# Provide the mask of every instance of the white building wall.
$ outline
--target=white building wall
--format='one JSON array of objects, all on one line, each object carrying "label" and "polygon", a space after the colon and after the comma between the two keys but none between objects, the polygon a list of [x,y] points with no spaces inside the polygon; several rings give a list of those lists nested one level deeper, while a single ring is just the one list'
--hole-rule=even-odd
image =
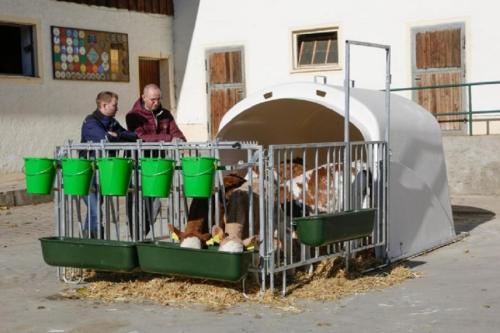
[{"label": "white building wall", "polygon": [[[410,87],[412,83],[411,44],[411,29],[415,27],[461,22],[465,23],[466,44],[465,65],[467,82],[500,80],[500,66],[495,65],[500,57],[500,45],[494,42],[500,36],[499,23],[495,16],[500,10],[500,2],[488,0],[428,0],[412,1],[390,0],[380,1],[360,0],[339,2],[328,0],[311,0],[306,2],[299,0],[176,0],[175,5],[175,55],[182,54],[183,59],[187,59],[184,66],[176,67],[176,87],[181,88],[178,92],[178,119],[194,139],[206,140],[207,98],[205,91],[206,76],[204,63],[205,51],[211,48],[240,45],[244,47],[245,70],[247,95],[263,87],[291,81],[312,81],[315,75],[327,75],[329,83],[342,85],[344,76],[343,70],[320,72],[294,73],[292,69],[292,31],[309,28],[339,26],[340,63],[343,64],[345,39],[358,40],[392,45],[392,87]],[[363,49],[354,47],[351,54],[351,76],[358,88],[384,89],[384,51]],[[496,94],[490,92],[499,88],[473,88],[474,110],[500,108]],[[188,29],[182,17],[196,15],[196,24]],[[410,98],[410,93],[401,93]]]},{"label": "white building wall", "polygon": [[[95,99],[98,92],[104,90],[115,91],[119,96],[119,111],[117,117],[121,124],[125,126],[124,116],[139,96],[138,57],[169,58],[173,54],[172,27],[172,17],[134,12],[120,9],[81,5],[50,0],[1,0],[0,5],[0,21],[36,24],[39,70],[39,78],[23,78],[0,75],[0,173],[20,171],[23,164],[22,156],[52,156],[55,146],[61,144],[67,139],[80,140],[80,129],[83,118],[96,108]],[[128,33],[130,82],[105,82],[54,80],[52,74],[51,41],[50,30],[51,25],[104,31]]]}]

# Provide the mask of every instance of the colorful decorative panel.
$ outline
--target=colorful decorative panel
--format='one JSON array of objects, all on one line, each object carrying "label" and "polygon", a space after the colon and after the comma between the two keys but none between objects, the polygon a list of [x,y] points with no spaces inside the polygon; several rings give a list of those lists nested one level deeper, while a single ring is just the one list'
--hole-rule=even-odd
[{"label": "colorful decorative panel", "polygon": [[129,82],[128,35],[122,33],[108,32],[61,27],[51,26],[52,48],[53,74],[54,79],[63,80],[117,81]]}]

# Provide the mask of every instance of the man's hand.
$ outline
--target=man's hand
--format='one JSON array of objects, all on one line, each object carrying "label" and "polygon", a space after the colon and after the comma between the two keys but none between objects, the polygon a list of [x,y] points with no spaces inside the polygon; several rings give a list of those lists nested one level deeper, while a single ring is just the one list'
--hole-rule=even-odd
[{"label": "man's hand", "polygon": [[113,137],[118,137],[117,133],[112,131],[109,131],[107,132],[108,134],[109,135]]}]

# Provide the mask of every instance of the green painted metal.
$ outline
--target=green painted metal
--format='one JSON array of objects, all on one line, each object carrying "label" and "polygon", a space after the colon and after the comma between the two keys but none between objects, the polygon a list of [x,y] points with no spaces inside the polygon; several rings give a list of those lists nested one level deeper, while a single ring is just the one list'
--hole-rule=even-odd
[{"label": "green painted metal", "polygon": [[162,242],[155,242],[141,242],[137,243],[137,248],[140,266],[142,270],[146,272],[206,279],[236,282],[246,276],[252,257],[252,252],[246,251],[242,253],[219,252],[217,247],[210,247],[207,249],[199,249],[181,248],[178,243]]},{"label": "green painted metal", "polygon": [[25,157],[24,159],[25,163],[24,170],[25,168],[26,190],[27,192],[33,194],[50,194],[53,186],[57,165],[54,159],[43,158]]},{"label": "green painted metal", "polygon": [[481,82],[473,82],[469,83],[453,84],[442,85],[428,86],[413,87],[399,88],[394,88],[390,89],[391,92],[404,91],[420,90],[431,89],[444,88],[461,87],[474,86],[487,85],[491,85],[500,84],[500,81],[483,81]]},{"label": "green painted metal", "polygon": [[[496,85],[500,84],[500,81],[483,81],[481,82],[476,82],[456,84],[452,84],[429,86],[412,87],[402,88],[394,88],[389,91],[393,92],[412,91],[434,89],[449,88],[466,87],[468,95],[468,110],[464,112],[451,112],[441,113],[437,114],[433,113],[434,117],[449,116],[466,115],[468,123],[468,129],[469,135],[473,135],[473,128],[472,124],[474,120],[473,117],[474,114],[496,114],[500,113],[500,109],[492,110],[478,110],[474,111],[472,105],[472,86]],[[462,121],[460,118],[455,121]]]},{"label": "green painted metal", "polygon": [[298,237],[301,243],[311,246],[319,246],[335,242],[357,239],[368,236],[372,234],[375,220],[375,215],[376,209],[361,209],[342,212],[295,218],[293,222]]},{"label": "green painted metal", "polygon": [[62,237],[45,237],[39,239],[41,243],[43,259],[50,266],[85,268],[107,271],[128,272],[132,271],[138,267],[137,251],[135,243],[119,241]]}]

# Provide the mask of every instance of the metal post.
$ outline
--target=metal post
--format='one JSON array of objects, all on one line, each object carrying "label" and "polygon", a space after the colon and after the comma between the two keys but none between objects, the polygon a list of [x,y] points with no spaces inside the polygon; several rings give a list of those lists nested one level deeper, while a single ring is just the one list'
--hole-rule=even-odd
[{"label": "metal post", "polygon": [[469,85],[468,88],[468,113],[469,131],[469,135],[471,136],[473,135],[472,116],[472,100],[471,85]]},{"label": "metal post", "polygon": [[[390,157],[391,153],[390,148],[390,94],[391,74],[390,67],[391,55],[390,46],[372,43],[346,40],[345,59],[345,78],[344,82],[345,98],[344,136],[345,149],[344,160],[344,177],[343,181],[344,187],[344,210],[350,209],[350,181],[351,155],[349,129],[350,116],[349,112],[350,86],[350,44],[385,49],[386,53],[386,68],[385,91],[385,100],[386,122],[385,140],[387,145],[386,153],[384,156],[387,163],[385,170],[385,177],[386,197],[389,197]],[[386,225],[386,232],[387,234],[389,219],[389,200],[385,200],[384,206],[386,213],[385,217]],[[386,251],[388,251],[388,239],[386,236]],[[348,259],[346,262],[346,269],[348,269]],[[350,245],[346,249],[350,251]]]},{"label": "metal post", "polygon": [[[345,144],[344,157],[343,183],[344,199],[343,210],[345,211],[350,209],[350,186],[351,160],[350,137],[349,127],[350,123],[350,41],[346,39],[345,54],[345,70],[344,91],[345,95],[344,136],[344,146]],[[345,244],[347,251],[345,261],[345,267],[346,271],[349,271],[350,247],[350,243],[348,240]]]},{"label": "metal post", "polygon": [[344,172],[343,179],[344,200],[343,210],[350,210],[350,167],[351,163],[350,148],[350,134],[349,130],[350,118],[350,47],[351,41],[346,40],[345,53],[345,68],[344,91],[345,95],[344,136],[345,151],[344,152]]},{"label": "metal post", "polygon": [[267,268],[268,266],[270,290],[272,294],[274,291],[274,255],[275,257],[274,248],[274,237],[273,233],[274,229],[274,180],[274,150],[270,146],[268,157],[268,166],[267,171],[270,173],[267,175],[268,179],[268,184],[269,188],[268,193],[268,223],[267,227],[268,235],[268,247],[265,254],[266,260]]},{"label": "metal post", "polygon": [[[265,220],[265,216],[264,212],[265,208],[264,194],[265,196],[264,187],[264,180],[265,176],[264,163],[264,154],[262,146],[259,146],[258,148],[259,160],[258,158],[259,184],[259,219],[260,225],[259,236],[264,242],[260,249],[261,257],[263,257],[261,277],[262,282],[261,289],[264,292],[266,288],[266,272],[267,268],[266,264],[267,254],[266,242],[265,241],[267,237],[263,235],[267,224]],[[272,238],[270,241],[272,245]]]},{"label": "metal post", "polygon": [[391,150],[390,141],[390,119],[391,121],[390,112],[390,87],[392,79],[390,70],[391,64],[391,51],[390,46],[386,46],[386,73],[385,96],[385,108],[387,120],[386,127],[385,139],[386,143],[386,153],[384,156],[386,162],[385,175],[385,204],[384,208],[385,214],[385,249],[386,255],[389,251],[388,231],[389,229],[389,214],[390,210],[389,203],[390,169]]}]

